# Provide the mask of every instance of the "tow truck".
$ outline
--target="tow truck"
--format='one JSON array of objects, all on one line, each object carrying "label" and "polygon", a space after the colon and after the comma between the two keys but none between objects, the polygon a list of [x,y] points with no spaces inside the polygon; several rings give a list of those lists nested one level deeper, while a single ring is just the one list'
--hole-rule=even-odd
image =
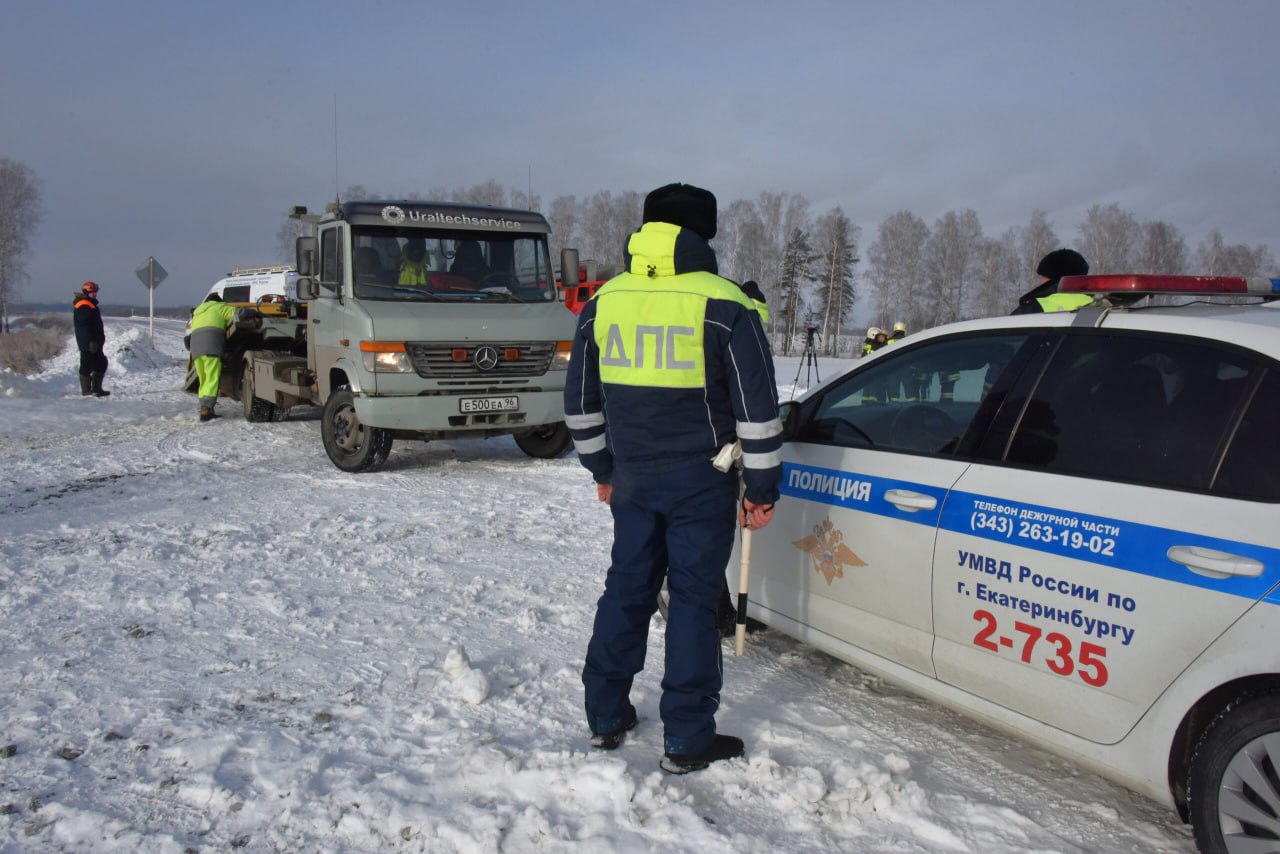
[{"label": "tow truck", "polygon": [[[542,214],[521,210],[441,202],[405,201],[363,201],[330,204],[320,216],[296,206],[290,215],[312,225],[313,234],[297,238],[295,271],[282,300],[263,313],[261,327],[232,349],[224,376],[229,395],[241,401],[248,422],[280,420],[296,405],[322,406],[321,434],[326,453],[337,468],[353,472],[376,470],[386,462],[394,439],[479,438],[510,435],[527,455],[544,458],[560,456],[571,443],[563,421],[562,398],[574,320],[559,306],[548,244],[550,228]],[[579,267],[576,249],[561,252],[561,270]]]}]

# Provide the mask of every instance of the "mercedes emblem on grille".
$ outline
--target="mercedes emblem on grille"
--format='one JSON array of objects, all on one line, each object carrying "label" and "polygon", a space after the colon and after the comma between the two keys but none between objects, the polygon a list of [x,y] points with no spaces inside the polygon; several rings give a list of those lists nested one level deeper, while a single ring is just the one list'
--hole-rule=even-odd
[{"label": "mercedes emblem on grille", "polygon": [[499,356],[498,352],[494,347],[485,345],[478,348],[475,352],[473,359],[475,366],[482,371],[488,371],[493,369],[499,363]]}]

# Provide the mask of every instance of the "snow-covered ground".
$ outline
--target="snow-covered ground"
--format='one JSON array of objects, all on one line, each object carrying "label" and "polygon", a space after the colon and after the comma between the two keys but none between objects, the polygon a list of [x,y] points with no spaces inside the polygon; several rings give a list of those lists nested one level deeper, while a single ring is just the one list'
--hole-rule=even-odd
[{"label": "snow-covered ground", "polygon": [[[508,440],[397,444],[384,472],[350,476],[332,467],[322,450],[316,416],[301,411],[284,423],[248,424],[229,400],[219,421],[197,424],[195,398],[181,393],[181,324],[157,321],[153,348],[145,320],[107,320],[110,398],[79,397],[73,345],[36,377],[0,374],[0,615],[0,851],[387,851],[990,852],[1191,852],[1190,835],[1166,809],[770,631],[752,636],[742,659],[726,650],[721,729],[744,737],[749,757],[680,778],[660,773],[659,672],[644,672],[633,695],[643,722],[619,751],[601,754],[587,747],[579,672],[608,557],[611,520],[576,459],[529,460]],[[662,623],[656,617],[647,660],[662,662]],[[779,359],[779,382],[789,392],[799,362]],[[837,366],[821,359],[823,378]]]}]

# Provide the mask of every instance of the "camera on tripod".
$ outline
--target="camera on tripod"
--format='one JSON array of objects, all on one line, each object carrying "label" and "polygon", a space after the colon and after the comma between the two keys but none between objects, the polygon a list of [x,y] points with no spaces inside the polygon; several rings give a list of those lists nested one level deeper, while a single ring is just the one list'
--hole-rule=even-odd
[{"label": "camera on tripod", "polygon": [[814,378],[819,381],[815,340],[817,329],[816,325],[806,325],[805,330],[805,344],[801,354],[801,358],[796,377],[793,383],[793,390],[798,384],[801,370],[806,372],[806,387],[808,387]]}]

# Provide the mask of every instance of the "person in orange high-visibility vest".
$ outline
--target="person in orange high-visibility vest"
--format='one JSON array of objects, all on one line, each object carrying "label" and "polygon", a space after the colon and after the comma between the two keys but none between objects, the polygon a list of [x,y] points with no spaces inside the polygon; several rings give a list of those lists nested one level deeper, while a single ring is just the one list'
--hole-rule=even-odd
[{"label": "person in orange high-visibility vest", "polygon": [[102,388],[103,377],[108,367],[108,360],[104,354],[105,334],[97,297],[100,288],[94,281],[86,281],[78,292],[74,293],[73,312],[75,333],[80,356],[79,374],[81,395],[107,396],[111,393]]}]

